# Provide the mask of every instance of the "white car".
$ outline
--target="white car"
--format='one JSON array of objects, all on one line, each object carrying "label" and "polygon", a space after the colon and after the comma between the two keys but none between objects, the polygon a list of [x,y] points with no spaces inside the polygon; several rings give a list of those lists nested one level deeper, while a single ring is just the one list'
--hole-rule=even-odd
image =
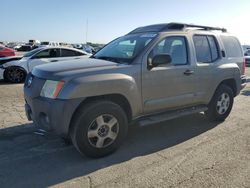
[{"label": "white car", "polygon": [[25,79],[27,74],[32,71],[32,69],[36,66],[47,63],[51,63],[61,61],[71,60],[75,59],[86,58],[90,56],[92,54],[89,54],[83,51],[71,48],[61,47],[41,47],[43,48],[38,48],[31,51],[27,53],[19,60],[10,61],[2,64],[2,66],[0,63],[0,79],[4,79],[6,81],[14,83],[19,83],[24,82]]}]

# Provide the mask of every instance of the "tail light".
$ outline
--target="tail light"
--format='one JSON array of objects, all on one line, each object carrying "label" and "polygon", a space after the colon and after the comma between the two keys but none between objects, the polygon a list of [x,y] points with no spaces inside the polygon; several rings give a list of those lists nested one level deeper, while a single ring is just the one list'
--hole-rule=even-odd
[{"label": "tail light", "polygon": [[242,70],[243,68],[242,74],[245,75],[246,71],[246,58],[245,57],[243,63],[243,67]]}]

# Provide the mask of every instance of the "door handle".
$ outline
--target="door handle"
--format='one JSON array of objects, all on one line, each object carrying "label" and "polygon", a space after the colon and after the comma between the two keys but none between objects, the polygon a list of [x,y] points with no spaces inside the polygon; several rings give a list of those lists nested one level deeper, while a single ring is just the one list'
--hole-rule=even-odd
[{"label": "door handle", "polygon": [[186,70],[183,74],[188,76],[195,73],[194,72],[194,71],[187,69],[189,70]]},{"label": "door handle", "polygon": [[52,60],[49,62],[57,62],[59,60]]}]

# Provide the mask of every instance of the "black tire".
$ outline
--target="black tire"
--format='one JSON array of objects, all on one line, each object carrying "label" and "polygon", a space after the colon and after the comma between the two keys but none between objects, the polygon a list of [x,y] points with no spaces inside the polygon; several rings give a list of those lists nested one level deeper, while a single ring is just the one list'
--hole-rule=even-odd
[{"label": "black tire", "polygon": [[[128,128],[128,122],[127,117],[123,109],[117,104],[110,101],[98,100],[100,101],[95,101],[88,104],[76,112],[70,132],[71,139],[73,144],[76,148],[81,154],[85,154],[87,156],[96,158],[105,156],[110,154],[114,152],[121,144],[127,134]],[[100,122],[98,125],[97,118],[102,117],[104,123],[106,121],[105,118],[112,117],[112,120],[115,119],[116,124],[112,125],[109,129],[113,134],[112,128],[115,128],[116,136],[113,140],[106,136],[102,135],[102,138],[99,134],[103,130],[100,126]],[[104,139],[103,143],[107,144],[107,146],[98,148],[97,145],[98,139]],[[93,130],[98,136],[89,138],[89,134]],[[93,125],[97,127],[92,130]],[[111,119],[106,120],[110,121]]]},{"label": "black tire", "polygon": [[15,83],[23,83],[25,81],[26,75],[27,75],[25,71],[18,67],[11,67],[7,68],[4,72],[4,80],[8,82]]},{"label": "black tire", "polygon": [[[223,121],[227,118],[231,111],[233,104],[234,100],[234,96],[233,91],[229,86],[222,84],[216,89],[216,90],[213,97],[208,106],[208,110],[205,113],[209,120],[212,121]],[[224,101],[224,105],[224,106],[220,107],[221,103],[222,105],[223,103],[222,101]],[[229,101],[225,102],[227,98],[227,96]],[[223,100],[221,99],[224,98],[226,99],[224,100]],[[224,97],[223,96],[224,94]]]},{"label": "black tire", "polygon": [[72,145],[72,141],[71,138],[63,137],[62,136],[62,141],[63,141],[65,145]]}]

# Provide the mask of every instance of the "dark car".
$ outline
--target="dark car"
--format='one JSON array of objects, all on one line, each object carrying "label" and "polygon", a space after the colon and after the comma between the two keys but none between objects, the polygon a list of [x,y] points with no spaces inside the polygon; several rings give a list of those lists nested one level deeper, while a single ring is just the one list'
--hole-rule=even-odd
[{"label": "dark car", "polygon": [[33,46],[29,45],[22,45],[21,47],[16,50],[19,51],[31,51],[33,48]]}]

